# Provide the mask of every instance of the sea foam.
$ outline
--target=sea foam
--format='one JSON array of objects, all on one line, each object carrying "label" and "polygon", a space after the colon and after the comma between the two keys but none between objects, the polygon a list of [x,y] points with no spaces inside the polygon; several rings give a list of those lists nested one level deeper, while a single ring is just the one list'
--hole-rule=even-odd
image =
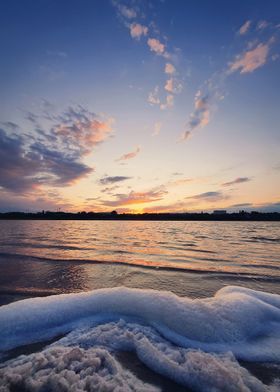
[{"label": "sea foam", "polygon": [[[119,364],[112,354],[116,351],[133,351],[143,363],[154,371],[179,383],[198,391],[277,391],[280,387],[276,379],[273,385],[267,386],[238,364],[236,359],[280,363],[280,296],[251,290],[245,288],[229,286],[218,291],[214,297],[205,299],[193,299],[179,297],[169,292],[123,288],[103,289],[85,293],[61,295],[23,300],[0,308],[0,349],[2,353],[13,348],[30,343],[46,340],[62,334],[69,334],[39,353],[20,357],[2,364],[0,370],[1,388],[5,391],[15,385],[23,385],[30,390],[42,390],[50,383],[64,382],[67,390],[87,390],[86,386],[94,382],[103,386],[105,390],[155,390],[153,386],[145,385]],[[94,370],[87,370],[91,361],[97,363],[104,354],[107,359],[105,368],[95,365]],[[67,389],[68,382],[72,389]],[[72,358],[69,365],[68,357]]]}]

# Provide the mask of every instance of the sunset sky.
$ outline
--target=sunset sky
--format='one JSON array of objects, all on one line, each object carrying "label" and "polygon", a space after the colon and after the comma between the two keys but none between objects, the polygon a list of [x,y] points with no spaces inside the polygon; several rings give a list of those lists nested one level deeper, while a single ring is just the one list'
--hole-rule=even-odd
[{"label": "sunset sky", "polygon": [[1,60],[0,67],[1,100],[0,111],[0,211],[35,211],[44,210],[141,212],[160,211],[210,211],[214,209],[280,211],[280,0],[191,1],[175,0],[120,1],[116,0],[11,0],[1,2],[0,23]]}]

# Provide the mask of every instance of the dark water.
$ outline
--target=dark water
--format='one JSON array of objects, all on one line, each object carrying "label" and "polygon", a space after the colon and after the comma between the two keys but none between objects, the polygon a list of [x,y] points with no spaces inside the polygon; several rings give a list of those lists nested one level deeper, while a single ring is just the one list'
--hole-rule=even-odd
[{"label": "dark water", "polygon": [[280,293],[280,222],[190,222],[76,221],[0,221],[0,290],[2,294],[42,295],[53,293],[85,291],[96,288],[122,286],[173,291],[177,294],[195,297],[206,297],[213,294],[216,290],[225,285],[233,284],[274,293]]}]

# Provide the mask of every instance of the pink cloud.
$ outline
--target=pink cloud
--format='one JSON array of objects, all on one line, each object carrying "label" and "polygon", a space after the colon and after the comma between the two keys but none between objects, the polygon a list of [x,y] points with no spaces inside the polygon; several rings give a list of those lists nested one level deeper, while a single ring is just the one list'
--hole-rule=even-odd
[{"label": "pink cloud", "polygon": [[140,146],[138,146],[135,151],[130,152],[122,155],[121,157],[116,160],[117,161],[122,161],[131,159],[137,156],[140,151]]},{"label": "pink cloud", "polygon": [[174,74],[176,70],[174,66],[170,63],[166,63],[165,68],[165,72],[166,74],[170,74],[170,75]]},{"label": "pink cloud", "polygon": [[170,94],[166,96],[166,102],[160,105],[160,109],[163,110],[171,108],[174,106],[174,96]]},{"label": "pink cloud", "polygon": [[132,8],[130,8],[124,5],[118,4],[117,3],[117,7],[122,16],[123,16],[128,19],[132,19],[136,17],[137,15],[136,11]]},{"label": "pink cloud", "polygon": [[131,37],[136,39],[138,40],[140,39],[142,35],[147,35],[148,31],[148,27],[142,25],[137,23],[134,23],[130,25],[130,31]]},{"label": "pink cloud", "polygon": [[246,73],[250,73],[263,66],[267,61],[269,50],[269,43],[265,44],[260,44],[253,49],[247,51],[241,55],[237,56],[234,62],[230,64],[230,72],[240,71],[241,74]]},{"label": "pink cloud", "polygon": [[111,206],[113,207],[130,205],[139,204],[143,204],[156,201],[162,200],[164,197],[168,192],[163,188],[159,188],[144,192],[136,192],[132,191],[128,194],[117,194],[116,196],[116,200],[106,201],[102,202],[106,206]]},{"label": "pink cloud", "polygon": [[74,145],[78,143],[81,149],[85,155],[91,152],[93,147],[108,138],[112,131],[112,124],[113,120],[109,119],[106,121],[101,121],[94,119],[87,118],[85,119],[79,119],[74,121],[70,124],[65,123],[61,123],[55,126],[54,130],[57,136],[66,140],[70,143]]},{"label": "pink cloud", "polygon": [[176,94],[180,93],[182,90],[182,84],[181,84],[176,80],[173,78],[171,78],[167,80],[165,86],[165,90],[171,93]]},{"label": "pink cloud", "polygon": [[158,39],[153,38],[149,38],[147,42],[148,45],[151,51],[152,51],[159,55],[163,55],[165,51],[165,45],[161,43]]},{"label": "pink cloud", "polygon": [[238,32],[241,36],[242,35],[246,34],[249,30],[251,25],[251,21],[249,20],[245,22],[240,28]]},{"label": "pink cloud", "polygon": [[158,105],[160,104],[159,93],[159,88],[160,87],[156,86],[153,91],[150,92],[148,98],[148,102],[152,105]]}]

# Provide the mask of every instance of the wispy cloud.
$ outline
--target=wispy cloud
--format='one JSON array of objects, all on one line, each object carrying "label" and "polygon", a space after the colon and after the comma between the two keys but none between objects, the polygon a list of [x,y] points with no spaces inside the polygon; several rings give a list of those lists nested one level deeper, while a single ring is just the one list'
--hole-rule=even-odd
[{"label": "wispy cloud", "polygon": [[173,64],[169,63],[166,63],[165,66],[165,73],[170,75],[174,74],[176,70]]},{"label": "wispy cloud", "polygon": [[[216,72],[205,82],[203,86],[198,92],[195,97],[194,103],[195,109],[191,114],[185,130],[179,140],[182,141],[189,139],[195,129],[202,128],[209,124],[213,111],[217,106],[218,102],[224,98],[224,94],[222,93],[226,81],[229,76],[235,72],[239,72],[242,74],[251,73],[263,66],[267,63],[270,58],[275,60],[279,57],[275,53],[270,56],[271,49],[277,40],[277,35],[279,32],[276,26],[272,26],[274,33],[267,42],[260,42],[258,38],[260,31],[270,25],[267,21],[262,21],[258,23],[257,27],[254,31],[257,35],[255,39],[247,42],[246,45],[246,49],[241,53],[236,55],[234,60],[227,64],[225,68],[220,70],[220,72]],[[248,31],[252,24],[251,21],[247,21],[239,30],[238,35],[245,35]]]},{"label": "wispy cloud", "polygon": [[165,53],[165,45],[162,43],[157,39],[153,38],[149,38],[147,41],[147,43],[151,51],[155,52],[158,55],[164,55]]},{"label": "wispy cloud", "polygon": [[174,172],[173,171],[172,176],[180,176],[184,174],[181,172]]},{"label": "wispy cloud", "polygon": [[179,201],[177,202],[165,205],[156,205],[152,207],[145,207],[143,210],[144,213],[173,213],[179,213],[186,212],[187,210],[187,203],[185,202]]},{"label": "wispy cloud", "polygon": [[116,161],[123,161],[135,158],[139,153],[141,149],[139,145],[136,149],[136,150],[133,151],[122,155],[120,158],[116,159]]},{"label": "wispy cloud", "polygon": [[240,28],[238,31],[239,35],[245,35],[249,30],[251,25],[251,21],[249,20],[247,20]]},{"label": "wispy cloud", "polygon": [[[118,190],[120,186],[119,185],[116,185],[112,186],[108,186],[104,188],[103,187],[100,191],[101,193],[105,193],[111,195],[113,195],[115,192],[117,188]],[[100,199],[99,197],[98,199]]]},{"label": "wispy cloud", "polygon": [[148,102],[152,105],[158,105],[161,110],[165,110],[174,107],[174,97],[170,96],[173,94],[179,94],[182,90],[183,86],[177,77],[170,77],[176,73],[177,73],[175,67],[171,62],[172,56],[167,49],[166,40],[166,36],[160,36],[160,33],[154,21],[150,21],[149,25],[144,25],[136,20],[131,23],[130,19],[138,17],[142,19],[146,16],[138,10],[139,12],[128,13],[125,5],[125,10],[121,4],[114,1],[113,2],[119,12],[125,20],[123,21],[125,26],[129,28],[131,37],[138,40],[143,36],[147,36],[146,42],[148,47],[155,55],[160,56],[169,61],[165,66],[164,71],[169,77],[162,89],[164,94],[162,99],[159,96],[159,86],[156,86],[153,91],[150,92],[148,96]]},{"label": "wispy cloud", "polygon": [[246,202],[244,203],[240,203],[234,204],[229,206],[229,208],[244,208],[253,206],[253,203],[250,203]]},{"label": "wispy cloud", "polygon": [[167,94],[166,100],[165,102],[160,104],[160,109],[163,110],[171,108],[174,106],[174,96],[170,94],[168,96]]},{"label": "wispy cloud", "polygon": [[111,120],[102,121],[93,113],[79,105],[77,108],[70,107],[64,112],[60,114],[49,113],[48,118],[49,127],[43,127],[39,124],[45,119],[45,113],[41,119],[41,115],[29,113],[29,118],[33,129],[27,133],[15,128],[12,135],[3,129],[0,132],[0,186],[5,189],[16,192],[24,192],[37,190],[42,186],[68,186],[91,173],[94,169],[83,162],[83,157],[92,152],[93,148],[105,140],[112,133]]},{"label": "wispy cloud", "polygon": [[188,184],[194,181],[194,179],[190,178],[179,178],[181,179],[173,180],[170,181],[165,185],[170,186],[180,186]]},{"label": "wispy cloud", "polygon": [[104,206],[110,206],[114,207],[132,205],[143,204],[152,202],[162,200],[164,197],[168,192],[163,188],[156,188],[146,192],[136,192],[132,191],[128,194],[117,194],[116,196],[116,200],[103,201]]},{"label": "wispy cloud", "polygon": [[77,146],[82,154],[87,154],[91,152],[94,146],[98,145],[108,138],[112,131],[112,125],[114,121],[111,117],[105,121],[100,121],[94,113],[87,110],[80,106],[76,108],[69,107],[68,110],[58,117],[59,122],[53,126],[52,132],[59,140],[68,145],[70,149],[77,150]]},{"label": "wispy cloud", "polygon": [[203,201],[206,202],[215,202],[228,199],[230,197],[219,191],[208,191],[210,192],[206,192],[198,194],[192,196],[186,197],[186,199],[190,199]]},{"label": "wispy cloud", "polygon": [[101,178],[99,181],[99,183],[103,185],[107,185],[116,183],[125,181],[130,179],[133,177],[125,176],[108,176]]},{"label": "wispy cloud", "polygon": [[238,184],[245,183],[251,181],[251,178],[247,177],[239,177],[231,181],[223,183],[222,186],[226,186],[225,187]]},{"label": "wispy cloud", "polygon": [[159,91],[159,86],[156,86],[153,91],[150,92],[148,96],[148,102],[152,105],[158,105],[160,104]]},{"label": "wispy cloud", "polygon": [[114,6],[116,7],[118,11],[121,16],[127,19],[132,19],[137,17],[137,13],[135,9],[131,7],[127,7],[126,5],[122,4],[121,3],[117,1],[113,1]]},{"label": "wispy cloud", "polygon": [[145,26],[138,23],[134,23],[130,25],[130,31],[131,37],[136,39],[139,40],[140,40],[141,37],[147,35],[148,33],[148,27]]},{"label": "wispy cloud", "polygon": [[250,73],[263,66],[267,62],[270,46],[270,42],[266,43],[261,43],[257,45],[254,49],[248,50],[242,54],[237,56],[233,62],[229,64],[229,72],[240,71],[241,74]]},{"label": "wispy cloud", "polygon": [[167,80],[164,89],[170,93],[175,94],[179,94],[182,90],[183,87],[181,83],[175,79],[173,78],[171,78]]},{"label": "wispy cloud", "polygon": [[190,119],[187,125],[187,129],[186,130],[181,137],[181,140],[185,140],[189,139],[192,133],[195,129],[204,127],[209,123],[210,119],[210,114],[211,102],[215,93],[209,91],[208,93],[203,94],[201,90],[196,93],[194,105],[195,107],[193,112],[190,117]]},{"label": "wispy cloud", "polygon": [[162,111],[163,110],[164,110],[172,108],[174,105],[174,95],[171,93],[169,93],[166,97],[165,101],[161,101],[159,97],[159,86],[156,86],[153,91],[149,93],[148,99],[148,103],[150,103],[150,105],[158,105]]},{"label": "wispy cloud", "polygon": [[269,26],[270,26],[270,23],[265,20],[262,20],[258,22],[257,26],[257,30],[263,30]]}]

